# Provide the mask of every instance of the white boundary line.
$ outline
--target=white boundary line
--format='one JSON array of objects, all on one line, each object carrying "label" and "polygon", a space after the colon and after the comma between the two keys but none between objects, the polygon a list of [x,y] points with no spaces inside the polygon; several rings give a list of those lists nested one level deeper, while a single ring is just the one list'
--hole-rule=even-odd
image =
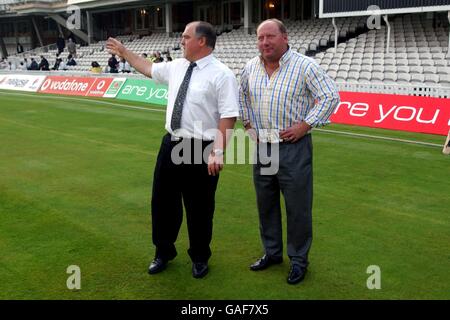
[{"label": "white boundary line", "polygon": [[[0,95],[14,95],[30,97],[31,96],[33,97],[57,99],[65,99],[84,102],[95,103],[133,109],[156,112],[165,112],[165,109],[159,109],[140,107],[117,103],[104,101],[94,100],[96,99],[89,100],[85,98],[81,98],[62,96],[40,95],[21,93],[0,91]],[[433,143],[418,141],[409,140],[382,136],[363,134],[354,133],[334,130],[317,128],[312,131],[314,131],[344,135],[373,139],[383,140],[397,142],[412,144],[428,146],[437,147],[441,148],[442,145]]]},{"label": "white boundary line", "polygon": [[89,100],[86,98],[80,98],[63,96],[41,95],[28,94],[24,93],[5,92],[1,91],[0,95],[14,95],[30,97],[30,96],[35,97],[49,99],[64,99],[83,102],[87,102],[89,103],[93,102],[95,103],[109,105],[121,107],[133,109],[150,111],[161,112],[166,112],[166,110],[164,109],[145,108],[145,107],[132,106],[124,104],[95,100],[96,99]]},{"label": "white boundary line", "polygon": [[330,133],[360,137],[375,139],[392,141],[397,142],[401,142],[411,144],[425,145],[428,146],[437,147],[441,148],[442,146],[443,145],[433,143],[418,141],[408,140],[404,139],[394,138],[383,136],[378,136],[363,134],[354,133],[341,131],[325,129],[313,129],[313,131],[318,131],[323,132]]}]

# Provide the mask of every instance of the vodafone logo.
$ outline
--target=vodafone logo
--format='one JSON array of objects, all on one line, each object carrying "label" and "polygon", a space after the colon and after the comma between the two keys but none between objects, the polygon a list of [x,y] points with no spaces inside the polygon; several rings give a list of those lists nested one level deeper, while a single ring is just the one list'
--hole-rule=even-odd
[{"label": "vodafone logo", "polygon": [[103,89],[104,85],[105,87],[106,82],[103,80],[101,80],[97,85],[96,90],[100,90]]},{"label": "vodafone logo", "polygon": [[92,86],[87,94],[87,96],[98,97],[103,97],[104,94],[111,84],[113,80],[112,78],[96,78],[96,79]]},{"label": "vodafone logo", "polygon": [[49,86],[51,82],[51,79],[47,79],[42,85],[41,87],[41,91],[45,91]]}]

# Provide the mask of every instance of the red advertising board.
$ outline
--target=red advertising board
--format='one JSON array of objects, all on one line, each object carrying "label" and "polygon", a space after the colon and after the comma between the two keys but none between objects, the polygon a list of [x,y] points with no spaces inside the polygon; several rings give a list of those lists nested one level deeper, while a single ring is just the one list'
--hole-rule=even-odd
[{"label": "red advertising board", "polygon": [[46,93],[57,94],[72,95],[83,96],[87,95],[97,78],[82,77],[58,76],[48,76],[46,80],[43,83],[39,91],[39,92]]},{"label": "red advertising board", "polygon": [[86,96],[95,97],[103,97],[113,80],[113,78],[96,78],[95,82],[94,82],[89,91]]},{"label": "red advertising board", "polygon": [[405,131],[418,132],[442,135],[447,135],[450,128],[450,99],[410,96],[386,94],[379,94],[352,92],[340,92],[341,101],[331,117],[331,121],[335,123],[348,124]]}]

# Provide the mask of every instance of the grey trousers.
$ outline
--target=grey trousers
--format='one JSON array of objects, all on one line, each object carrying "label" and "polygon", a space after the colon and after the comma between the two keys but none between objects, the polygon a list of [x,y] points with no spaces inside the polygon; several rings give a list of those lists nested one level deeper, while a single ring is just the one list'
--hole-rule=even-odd
[{"label": "grey trousers", "polygon": [[269,166],[263,157],[258,156],[253,169],[260,225],[260,234],[266,255],[273,257],[283,257],[282,225],[280,199],[280,190],[284,197],[287,219],[287,252],[292,264],[296,264],[306,268],[308,264],[308,255],[312,241],[312,209],[313,187],[312,154],[312,142],[311,135],[309,134],[295,143],[281,143],[275,146],[273,144],[259,143],[257,150],[258,154],[271,156],[274,151],[274,147],[278,147],[279,157],[278,172],[273,174],[266,174],[261,169]]}]

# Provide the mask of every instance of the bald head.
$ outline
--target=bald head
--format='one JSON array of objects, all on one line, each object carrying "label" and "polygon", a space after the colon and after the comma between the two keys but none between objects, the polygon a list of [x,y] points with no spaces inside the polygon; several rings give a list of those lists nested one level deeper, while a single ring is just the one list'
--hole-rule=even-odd
[{"label": "bald head", "polygon": [[259,25],[256,32],[258,33],[258,30],[265,24],[272,24],[276,25],[280,33],[285,34],[287,34],[287,30],[282,21],[281,21],[277,19],[273,18],[274,19],[269,19],[265,20],[259,24]]},{"label": "bald head", "polygon": [[265,21],[264,21],[258,26],[257,31],[258,48],[261,54],[261,57],[268,63],[277,63],[283,55],[288,49],[288,41],[287,32],[282,22],[276,19],[270,19]]}]

